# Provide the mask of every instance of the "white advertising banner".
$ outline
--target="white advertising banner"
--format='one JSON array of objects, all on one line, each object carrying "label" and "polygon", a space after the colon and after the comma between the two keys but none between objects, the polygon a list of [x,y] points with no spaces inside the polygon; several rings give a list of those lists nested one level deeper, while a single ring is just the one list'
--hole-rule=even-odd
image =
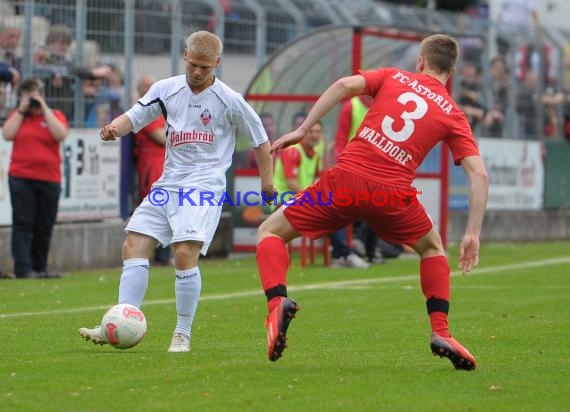
[{"label": "white advertising banner", "polygon": [[[118,217],[120,213],[120,146],[118,142],[101,142],[97,129],[71,129],[69,135],[61,145],[62,155],[62,187],[57,218],[57,222],[70,221],[76,221],[99,220],[103,218]],[[2,140],[0,144],[0,225],[11,225],[11,207],[8,186],[8,171],[11,148],[11,144]]]},{"label": "white advertising banner", "polygon": [[62,145],[62,188],[57,221],[98,220],[104,218],[118,217],[120,213],[120,142],[102,142],[99,137],[99,129],[73,129]]},{"label": "white advertising banner", "polygon": [[425,208],[435,226],[441,231],[440,221],[441,219],[441,179],[439,178],[417,177],[413,182],[412,186],[419,192],[418,197],[419,200]]},{"label": "white advertising banner", "polygon": [[487,209],[492,210],[541,210],[543,206],[544,180],[544,168],[542,156],[541,143],[534,141],[520,141],[484,138],[478,140],[481,154],[488,172],[490,185]]}]

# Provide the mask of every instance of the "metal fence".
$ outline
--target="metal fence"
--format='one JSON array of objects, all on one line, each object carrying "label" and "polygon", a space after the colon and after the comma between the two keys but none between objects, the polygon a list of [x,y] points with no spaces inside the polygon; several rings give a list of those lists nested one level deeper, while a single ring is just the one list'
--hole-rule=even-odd
[{"label": "metal fence", "polygon": [[[370,0],[36,0],[0,0],[0,29],[20,29],[21,37],[16,49],[17,59],[15,63],[23,78],[34,76],[43,78],[46,84],[48,102],[66,113],[74,126],[97,126],[130,105],[137,69],[146,64],[145,58],[162,58],[171,75],[180,73],[181,54],[187,34],[196,30],[211,30],[224,39],[226,55],[240,55],[251,59],[251,65],[261,69],[271,54],[287,43],[321,26],[335,24],[370,25],[426,32],[447,32],[462,35],[465,54],[455,80],[455,98],[472,112],[474,129],[480,134],[517,138],[540,138],[565,135],[565,124],[570,118],[570,107],[565,89],[567,74],[564,64],[570,32],[543,27],[538,37],[529,32],[503,33],[502,28],[493,26],[486,18],[407,7]],[[5,81],[0,83],[0,119],[16,104],[15,85]],[[497,58],[505,62],[508,72],[508,80],[496,76],[495,69]],[[59,34],[59,42],[47,43],[48,35],[54,31]],[[71,34],[71,40],[66,42],[66,30]]]}]

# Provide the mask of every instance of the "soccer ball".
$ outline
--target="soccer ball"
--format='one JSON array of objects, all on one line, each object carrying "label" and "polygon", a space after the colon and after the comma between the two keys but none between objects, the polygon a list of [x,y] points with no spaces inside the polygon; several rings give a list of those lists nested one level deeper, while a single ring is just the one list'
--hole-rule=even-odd
[{"label": "soccer ball", "polygon": [[135,346],[142,341],[145,335],[147,328],[146,318],[143,312],[138,308],[129,304],[117,304],[109,309],[103,316],[101,323],[101,327],[108,342],[112,346],[118,349],[127,349]]}]

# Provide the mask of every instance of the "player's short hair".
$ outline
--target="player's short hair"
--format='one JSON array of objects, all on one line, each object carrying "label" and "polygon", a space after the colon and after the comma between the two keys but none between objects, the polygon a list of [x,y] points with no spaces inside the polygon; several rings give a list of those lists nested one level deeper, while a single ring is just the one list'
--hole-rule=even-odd
[{"label": "player's short hair", "polygon": [[420,55],[424,57],[428,66],[442,73],[451,73],[455,67],[459,56],[459,50],[460,48],[458,42],[452,36],[441,34],[436,34],[424,38],[420,44]]},{"label": "player's short hair", "polygon": [[223,49],[223,44],[220,38],[216,35],[207,31],[196,31],[189,35],[186,42],[186,46],[189,53],[192,53],[202,57],[214,57],[216,58],[221,56]]}]

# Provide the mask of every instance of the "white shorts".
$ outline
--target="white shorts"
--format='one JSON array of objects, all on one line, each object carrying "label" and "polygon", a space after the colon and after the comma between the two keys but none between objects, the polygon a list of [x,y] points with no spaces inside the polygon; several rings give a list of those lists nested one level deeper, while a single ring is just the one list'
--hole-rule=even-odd
[{"label": "white shorts", "polygon": [[161,195],[154,198],[153,202],[149,201],[149,196],[145,197],[141,204],[137,207],[125,229],[128,232],[135,232],[150,236],[156,239],[161,245],[165,247],[173,243],[190,240],[203,243],[200,254],[205,255],[212,240],[220,219],[222,206],[211,205],[206,201],[201,200],[198,191],[188,196],[191,200],[182,198],[182,204],[179,203],[179,193],[160,189],[160,194],[154,189],[154,194]]}]

